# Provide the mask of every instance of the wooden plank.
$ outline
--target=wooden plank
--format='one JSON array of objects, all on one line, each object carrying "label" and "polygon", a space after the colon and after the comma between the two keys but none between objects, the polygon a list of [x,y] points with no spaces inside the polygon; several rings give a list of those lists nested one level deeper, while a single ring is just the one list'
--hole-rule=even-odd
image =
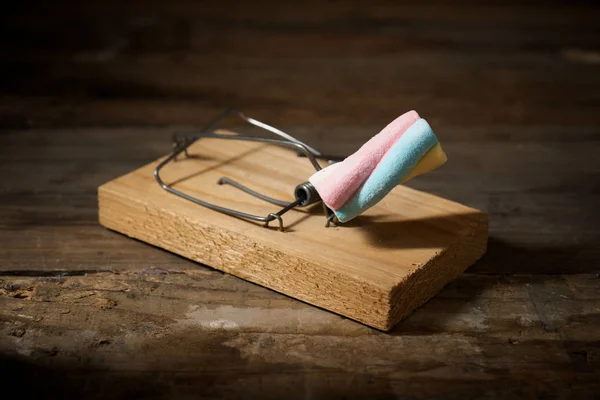
[{"label": "wooden plank", "polygon": [[[366,393],[360,398],[373,398],[376,391],[405,394],[418,398],[444,398],[449,391],[468,398],[476,391],[492,397],[508,397],[516,390],[534,393],[547,392],[573,394],[597,393],[600,346],[596,332],[600,299],[596,276],[579,274],[568,278],[557,276],[485,276],[466,273],[451,283],[442,292],[389,333],[380,332],[232,277],[191,265],[178,271],[148,268],[141,270],[46,278],[1,276],[0,303],[0,370],[10,375],[38,371],[35,382],[44,387],[53,386],[45,380],[55,375],[89,377],[83,380],[55,379],[59,390],[104,391],[120,398],[149,386],[155,392],[169,394],[178,383],[186,382],[180,390],[187,395],[221,396],[242,391],[247,397],[290,398],[283,393],[289,385],[300,384],[298,397],[330,398],[332,393],[353,397],[354,392]],[[123,384],[108,389],[104,383],[115,379]],[[161,384],[154,388],[155,376],[160,375]]]},{"label": "wooden plank", "polygon": [[[99,187],[99,220],[104,226],[256,283],[383,330],[388,330],[429,299],[483,255],[487,242],[487,216],[480,211],[431,195],[404,187],[398,187],[378,205],[350,223],[327,230],[320,207],[290,212],[284,216],[286,231],[281,232],[204,208],[164,191],[153,178],[155,162]],[[213,139],[199,141],[191,147],[194,157],[168,165],[162,179],[188,194],[225,207],[243,210],[256,215],[265,215],[278,210],[272,205],[243,194],[233,187],[215,185],[220,176],[229,176],[273,197],[289,199],[295,185],[307,179],[312,172],[309,163],[288,150],[257,143],[226,143]]]},{"label": "wooden plank", "polygon": [[[16,127],[156,125],[201,124],[224,107],[235,105],[276,124],[311,124],[334,126],[392,119],[399,109],[417,108],[445,125],[487,126],[502,123],[525,125],[596,124],[600,74],[596,74],[599,8],[557,4],[541,9],[530,5],[424,4],[405,6],[374,4],[367,9],[361,4],[317,4],[285,7],[269,4],[264,7],[184,4],[167,6],[155,0],[140,10],[137,5],[126,6],[96,2],[69,5],[71,12],[54,14],[50,22],[46,6],[23,7],[24,17],[17,19],[7,18],[2,27],[5,36],[17,39],[7,42],[0,58],[9,72],[0,76],[1,87],[0,126]],[[56,26],[82,27],[79,36]],[[566,107],[559,99],[567,92],[574,107]],[[277,19],[263,18],[277,10]]]}]

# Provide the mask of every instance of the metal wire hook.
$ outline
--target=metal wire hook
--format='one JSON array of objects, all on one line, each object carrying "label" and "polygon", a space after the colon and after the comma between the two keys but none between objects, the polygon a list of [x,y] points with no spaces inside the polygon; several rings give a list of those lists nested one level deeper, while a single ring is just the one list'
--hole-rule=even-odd
[{"label": "metal wire hook", "polygon": [[[278,211],[263,217],[224,207],[204,201],[189,195],[165,183],[160,176],[160,172],[164,166],[173,161],[182,153],[189,157],[188,150],[191,145],[201,138],[213,138],[217,139],[249,141],[272,144],[290,148],[294,148],[306,157],[317,171],[323,169],[315,157],[325,157],[320,152],[288,134],[276,128],[255,119],[247,117],[240,111],[233,109],[228,109],[212,121],[201,132],[178,132],[173,135],[173,152],[154,169],[154,176],[158,183],[164,190],[201,206],[232,216],[263,223],[267,228],[272,220],[278,219],[280,231],[284,229],[282,215],[298,206],[304,207],[321,201],[319,194],[310,182],[304,182],[297,186],[294,191],[295,201],[289,202],[278,200],[257,192],[227,177],[223,177],[218,180],[217,184],[228,184],[253,196],[263,200],[284,207]],[[227,135],[210,132],[218,123],[231,114],[235,114],[250,124],[273,133],[286,139],[282,140],[238,135]],[[328,227],[332,213],[324,204],[324,209],[328,218],[326,226]]]}]

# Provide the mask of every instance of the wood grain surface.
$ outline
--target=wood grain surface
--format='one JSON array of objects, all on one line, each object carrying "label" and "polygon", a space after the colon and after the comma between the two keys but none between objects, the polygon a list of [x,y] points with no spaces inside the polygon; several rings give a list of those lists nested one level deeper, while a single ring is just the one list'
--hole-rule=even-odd
[{"label": "wood grain surface", "polygon": [[[284,2],[223,3],[104,1],[46,3],[29,1],[9,3],[0,15],[2,39],[0,86],[0,172],[3,178],[0,194],[0,385],[4,394],[17,387],[21,398],[260,398],[265,399],[412,398],[595,398],[600,391],[600,219],[598,208],[600,201],[600,39],[598,6],[588,1],[486,5],[473,2],[420,2],[416,4],[347,2],[288,4]],[[226,106],[234,106],[292,133],[323,151],[347,155],[401,112],[414,108],[434,125],[450,161],[442,169],[411,181],[409,186],[488,212],[490,240],[485,257],[387,334],[107,230],[98,224],[96,187],[168,153],[173,130],[200,126]]]}]

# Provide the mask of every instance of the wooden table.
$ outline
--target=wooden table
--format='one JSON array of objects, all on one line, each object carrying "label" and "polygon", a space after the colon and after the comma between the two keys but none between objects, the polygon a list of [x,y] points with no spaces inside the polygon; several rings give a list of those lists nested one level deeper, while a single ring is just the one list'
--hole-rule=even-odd
[{"label": "wooden table", "polygon": [[[21,395],[62,398],[238,398],[287,399],[330,398],[593,398],[600,390],[600,161],[600,10],[591,4],[537,6],[456,6],[454,2],[405,6],[313,3],[292,6],[277,2],[239,4],[93,1],[63,5],[27,3],[11,5],[0,17],[3,45],[0,84],[0,171],[3,177],[0,212],[0,378],[4,394],[16,386]],[[414,108],[430,121],[448,153],[449,163],[440,170],[412,181],[410,185],[487,211],[491,219],[488,255],[388,335],[106,230],[97,224],[97,186],[170,151],[170,133],[178,127],[197,127],[229,105],[293,133],[322,151],[348,154],[400,113]]]}]

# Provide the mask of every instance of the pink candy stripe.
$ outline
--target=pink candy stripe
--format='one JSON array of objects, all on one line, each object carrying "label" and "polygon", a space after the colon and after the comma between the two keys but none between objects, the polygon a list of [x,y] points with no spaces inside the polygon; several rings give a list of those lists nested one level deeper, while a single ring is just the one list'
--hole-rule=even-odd
[{"label": "pink candy stripe", "polygon": [[396,119],[388,125],[378,134],[373,137],[358,150],[343,161],[329,166],[311,176],[309,180],[316,188],[326,205],[335,210],[339,209],[355,194],[358,189],[366,180],[386,153],[408,128],[420,118],[416,111],[409,111]]}]

